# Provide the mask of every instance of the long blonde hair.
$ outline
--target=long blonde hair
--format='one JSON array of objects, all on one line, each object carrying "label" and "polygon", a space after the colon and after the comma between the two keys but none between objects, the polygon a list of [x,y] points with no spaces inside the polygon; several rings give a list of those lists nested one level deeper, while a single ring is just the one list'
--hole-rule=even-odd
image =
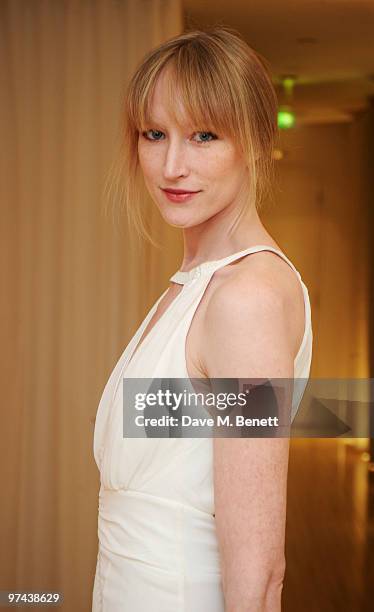
[{"label": "long blonde hair", "polygon": [[171,71],[168,90],[171,112],[179,124],[177,105],[173,104],[177,92],[178,100],[193,125],[199,130],[209,130],[232,137],[241,150],[249,170],[248,197],[239,214],[239,218],[248,206],[254,204],[258,211],[271,189],[274,166],[273,150],[278,133],[277,120],[277,98],[272,82],[268,63],[260,54],[251,49],[238,32],[227,26],[213,26],[207,28],[189,31],[170,39],[148,52],[137,67],[127,87],[124,104],[123,123],[119,154],[108,175],[105,189],[109,201],[113,201],[115,207],[125,208],[130,226],[135,228],[137,234],[157,246],[146,225],[142,209],[142,191],[138,157],[138,136],[148,121],[151,97],[158,78],[166,65]]}]

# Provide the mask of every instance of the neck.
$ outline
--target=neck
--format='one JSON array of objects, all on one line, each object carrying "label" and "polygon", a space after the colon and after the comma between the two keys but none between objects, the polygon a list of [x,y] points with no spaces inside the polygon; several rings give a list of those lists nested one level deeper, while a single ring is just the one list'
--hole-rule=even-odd
[{"label": "neck", "polygon": [[244,213],[239,221],[235,223],[237,217],[225,210],[218,213],[203,223],[183,230],[184,254],[181,270],[190,269],[204,262],[224,258],[231,254],[259,244],[266,244],[277,246],[272,238],[263,225],[254,206]]}]

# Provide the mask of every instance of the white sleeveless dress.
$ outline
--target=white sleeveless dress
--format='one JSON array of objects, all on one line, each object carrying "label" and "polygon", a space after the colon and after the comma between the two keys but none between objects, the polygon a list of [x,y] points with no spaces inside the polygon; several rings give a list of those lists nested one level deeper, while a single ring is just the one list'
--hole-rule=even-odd
[{"label": "white sleeveless dress", "polygon": [[159,303],[168,290],[163,293],[150,310],[119,359],[104,389],[97,412],[94,435],[94,455],[100,474],[98,529],[99,544],[93,593],[92,612],[103,612],[224,612],[219,553],[215,529],[213,477],[213,438],[122,438],[122,378],[189,378],[185,358],[185,343],[190,323],[207,286],[216,270],[246,255],[265,250],[272,251],[284,259],[296,273],[302,285],[305,307],[305,331],[294,365],[294,376],[304,382],[294,390],[291,419],[295,416],[309,376],[312,353],[312,336],[311,313],[308,291],[298,271],[282,252],[266,245],[256,245],[219,260],[205,262],[187,272],[177,271],[169,280],[183,285],[182,290],[147,334],[134,354],[135,349]]}]

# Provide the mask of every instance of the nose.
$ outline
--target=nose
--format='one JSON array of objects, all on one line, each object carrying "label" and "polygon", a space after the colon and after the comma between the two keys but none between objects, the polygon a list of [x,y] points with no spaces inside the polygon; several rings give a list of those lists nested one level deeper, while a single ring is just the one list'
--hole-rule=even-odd
[{"label": "nose", "polygon": [[164,167],[164,178],[171,180],[183,176],[187,176],[188,173],[185,146],[182,140],[174,140],[169,142],[165,151]]}]

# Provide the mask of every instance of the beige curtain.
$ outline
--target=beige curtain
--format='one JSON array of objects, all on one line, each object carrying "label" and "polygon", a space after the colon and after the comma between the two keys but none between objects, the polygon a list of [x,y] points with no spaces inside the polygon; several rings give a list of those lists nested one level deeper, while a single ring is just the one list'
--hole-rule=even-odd
[{"label": "beige curtain", "polygon": [[148,247],[138,254],[128,247],[126,228],[113,226],[110,216],[105,216],[102,192],[106,175],[117,146],[122,92],[135,64],[151,47],[183,30],[180,0],[2,0],[0,7],[0,56],[1,110],[0,114],[1,280],[2,359],[1,454],[0,589],[62,590],[65,598],[64,609],[70,612],[89,610],[97,546],[97,498],[99,479],[92,451],[93,425],[99,398],[112,367],[146,311],[178,265],[181,251],[179,235],[165,228],[159,216],[152,215],[152,232],[168,247],[162,254]]}]

